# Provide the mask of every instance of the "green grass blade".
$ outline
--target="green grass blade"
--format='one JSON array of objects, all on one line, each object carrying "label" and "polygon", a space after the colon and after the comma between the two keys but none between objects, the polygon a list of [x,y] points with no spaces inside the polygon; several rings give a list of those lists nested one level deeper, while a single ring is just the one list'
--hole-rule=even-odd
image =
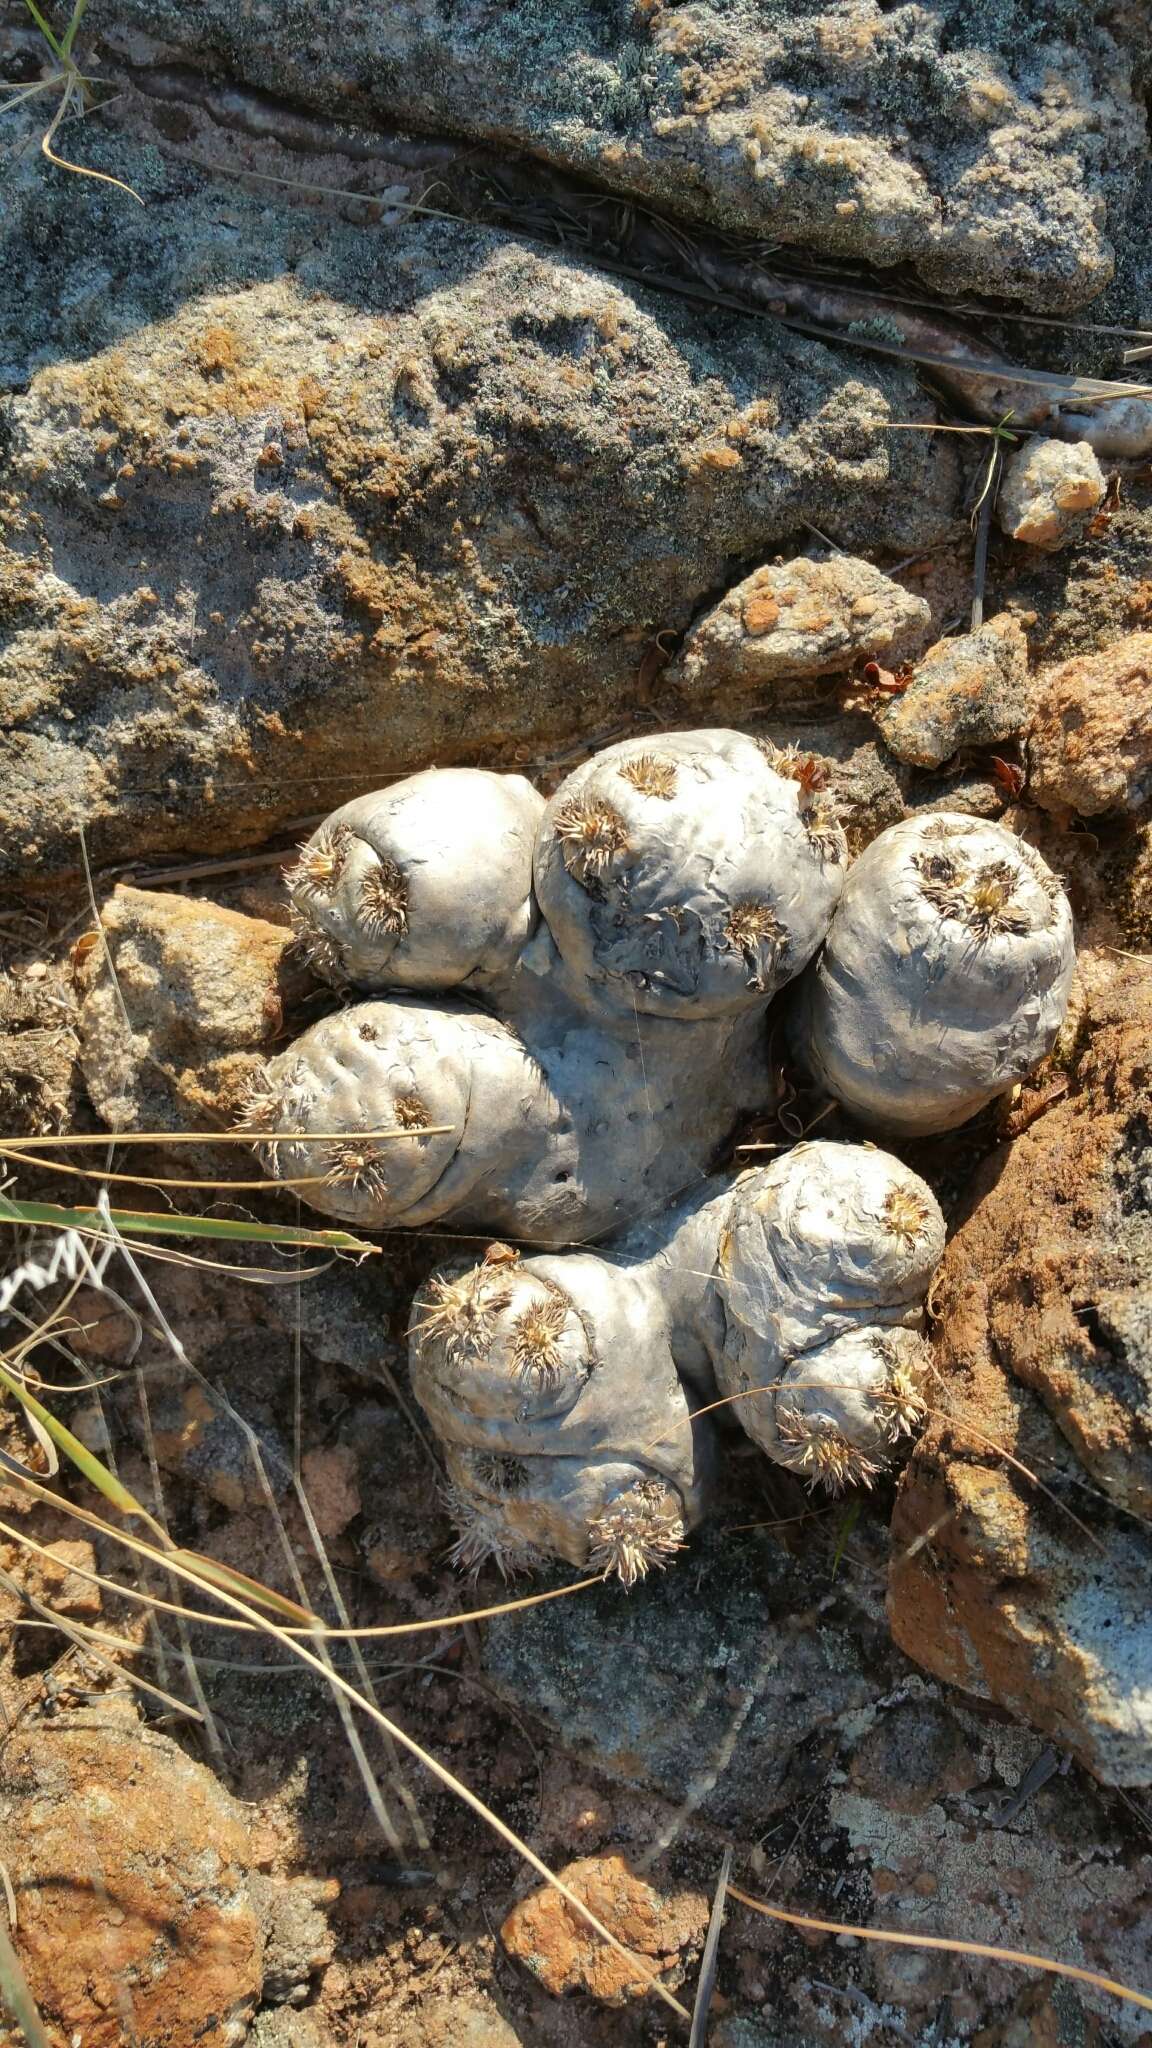
[{"label": "green grass blade", "polygon": [[235,1596],[279,1614],[296,1627],[313,1628],[322,1625],[316,1616],[287,1597],[275,1592],[247,1575],[194,1551],[180,1548],[171,1553],[174,1561],[179,1561],[203,1580]]},{"label": "green grass blade", "polygon": [[25,0],[25,5],[40,32],[44,37],[55,56],[63,61],[66,54],[65,49],[47,22],[34,0]]},{"label": "green grass blade", "polygon": [[60,46],[60,53],[66,61],[70,56],[75,37],[88,4],[88,0],[75,0],[73,12]]},{"label": "green grass blade", "polygon": [[843,1560],[848,1544],[861,1512],[862,1499],[858,1496],[848,1506],[841,1520],[831,1567],[831,1581],[835,1581],[840,1565]]},{"label": "green grass blade", "polygon": [[0,1997],[23,2034],[26,2048],[50,2048],[50,2042],[5,1925],[0,1919]]},{"label": "green grass blade", "polygon": [[0,1384],[40,1423],[62,1454],[76,1467],[95,1489],[121,1513],[141,1518],[154,1530],[157,1526],[152,1517],[130,1492],[72,1432],[47,1410],[23,1383],[4,1366],[0,1364]]},{"label": "green grass blade", "polygon": [[[341,1230],[249,1223],[235,1220],[192,1217],[177,1213],[110,1210],[109,1217],[116,1230],[126,1235],[167,1236],[294,1246],[367,1255],[379,1253],[380,1247]],[[0,1196],[0,1223],[35,1225],[107,1234],[107,1222],[99,1210],[74,1210],[51,1204],[26,1201]]]}]

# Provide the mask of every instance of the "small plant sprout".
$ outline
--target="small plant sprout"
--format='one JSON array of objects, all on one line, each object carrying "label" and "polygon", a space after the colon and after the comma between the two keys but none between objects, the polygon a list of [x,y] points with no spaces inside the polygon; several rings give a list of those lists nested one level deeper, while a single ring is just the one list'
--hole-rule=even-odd
[{"label": "small plant sprout", "polygon": [[722,730],[664,735],[657,755],[648,743],[626,740],[579,767],[550,801],[541,824],[534,860],[540,909],[565,966],[604,1004],[657,1016],[693,1019],[730,1014],[771,996],[805,964],[821,940],[840,890],[843,873],[815,847],[802,814],[811,797],[793,777],[779,773],[755,742],[739,733]]},{"label": "small plant sprout", "polygon": [[961,814],[942,813],[908,819],[880,834],[852,866],[821,953],[804,976],[795,1011],[794,1045],[816,1082],[866,1124],[910,1134],[943,1131],[963,1123],[997,1095],[1011,1088],[1051,1049],[1066,1012],[1075,960],[1071,912],[1064,891],[1039,854],[999,825]]},{"label": "small plant sprout", "polygon": [[74,53],[74,44],[89,0],[75,0],[68,23],[61,33],[54,31],[35,0],[25,0],[25,5],[42,37],[51,62],[41,79],[24,86],[0,79],[0,91],[8,96],[0,100],[0,115],[45,93],[57,103],[41,138],[40,149],[48,163],[115,188],[143,205],[142,196],[121,179],[58,155],[54,145],[57,134],[64,122],[97,111],[102,102],[95,96],[101,80],[81,70]]}]

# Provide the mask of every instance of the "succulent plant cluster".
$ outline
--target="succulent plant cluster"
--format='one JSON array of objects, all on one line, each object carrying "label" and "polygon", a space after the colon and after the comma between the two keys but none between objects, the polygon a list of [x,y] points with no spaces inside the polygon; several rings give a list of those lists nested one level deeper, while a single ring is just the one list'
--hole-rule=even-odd
[{"label": "succulent plant cluster", "polygon": [[732,1181],[703,1179],[739,1118],[776,1098],[765,1018],[783,990],[793,1050],[814,1081],[868,1130],[908,1134],[950,1130],[1018,1080],[1051,1048],[1066,1009],[1075,955],[1068,902],[1039,854],[1000,826],[959,813],[918,816],[881,833],[852,866],[819,763],[729,731],[703,731],[624,742],[584,762],[546,803],[523,778],[465,769],[430,771],[342,807],[307,841],[287,878],[296,930],[318,972],[351,1001],[308,1031],[261,1074],[245,1114],[270,1174],[313,1179],[312,1205],[366,1229],[438,1224],[515,1239],[435,1272],[415,1302],[411,1333],[413,1384],[444,1449],[463,1565],[494,1558],[507,1572],[551,1556],[636,1578],[675,1552],[705,1511],[715,1458],[713,1422],[698,1410],[723,1401],[772,1460],[831,1490],[874,1480],[925,1413],[923,1303],[944,1243],[943,1217],[926,1183],[872,1143],[809,1142]]}]

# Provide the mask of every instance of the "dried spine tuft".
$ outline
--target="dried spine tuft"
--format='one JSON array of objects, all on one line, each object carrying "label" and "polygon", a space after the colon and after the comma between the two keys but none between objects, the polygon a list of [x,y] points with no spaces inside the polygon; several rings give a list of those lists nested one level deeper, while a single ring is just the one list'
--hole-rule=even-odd
[{"label": "dried spine tuft", "polygon": [[834,1494],[839,1494],[849,1485],[871,1486],[882,1467],[851,1441],[829,1416],[808,1414],[798,1407],[787,1407],[777,1411],[777,1429],[779,1437],[778,1461]]},{"label": "dried spine tuft", "polygon": [[890,1189],[883,1204],[883,1219],[886,1230],[899,1241],[902,1247],[911,1251],[927,1237],[933,1218],[933,1210],[923,1193],[908,1184],[897,1184]]},{"label": "dried spine tuft", "polygon": [[445,1489],[445,1504],[459,1534],[447,1553],[452,1564],[475,1578],[489,1561],[494,1564],[505,1581],[519,1575],[536,1571],[547,1560],[535,1546],[511,1527],[497,1504],[490,1510],[472,1496],[455,1487]]},{"label": "dried spine tuft", "polygon": [[516,1369],[534,1389],[552,1390],[559,1382],[563,1371],[563,1358],[560,1343],[568,1317],[568,1304],[558,1297],[548,1297],[531,1303],[513,1322],[511,1334],[511,1354]]},{"label": "dried spine tuft", "polygon": [[429,1127],[432,1119],[427,1106],[419,1095],[412,1093],[395,1099],[393,1107],[396,1124],[400,1129],[408,1131],[420,1131]]},{"label": "dried spine tuft", "polygon": [[979,943],[997,935],[1025,936],[1032,928],[1032,922],[1024,908],[1012,902],[1022,880],[1020,869],[1007,859],[988,861],[974,867],[955,857],[942,854],[913,856],[922,895],[942,916],[964,924]]},{"label": "dried spine tuft", "polygon": [[742,953],[750,974],[748,986],[754,989],[763,987],[788,947],[788,933],[768,904],[747,900],[733,905],[724,928],[724,936],[729,946]]},{"label": "dried spine tuft", "polygon": [[576,796],[562,805],[556,814],[554,824],[557,837],[561,842],[565,866],[582,882],[599,880],[614,859],[629,847],[624,818],[607,801]]},{"label": "dried spine tuft", "polygon": [[412,1326],[412,1333],[440,1346],[448,1364],[453,1365],[485,1351],[492,1341],[496,1318],[509,1304],[512,1297],[508,1288],[494,1281],[490,1272],[481,1266],[453,1281],[437,1274],[428,1282],[422,1302],[417,1303],[427,1311]]},{"label": "dried spine tuft", "polygon": [[400,867],[392,859],[380,858],[361,877],[359,893],[359,923],[364,932],[371,937],[390,936],[401,937],[408,929],[408,884]]},{"label": "dried spine tuft", "polygon": [[890,1443],[897,1443],[903,1438],[914,1434],[921,1428],[928,1411],[919,1376],[906,1366],[894,1362],[890,1367],[887,1385],[876,1393],[873,1400],[884,1432]]},{"label": "dried spine tuft", "polygon": [[668,1559],[684,1547],[685,1525],[681,1514],[671,1506],[668,1488],[657,1480],[641,1481],[617,1496],[589,1526],[589,1565],[594,1569],[618,1576],[627,1589],[634,1585],[652,1569],[663,1569]]},{"label": "dried spine tuft", "polygon": [[326,1149],[325,1185],[346,1188],[381,1199],[387,1192],[387,1175],[382,1148],[376,1143],[351,1136]]},{"label": "dried spine tuft", "polygon": [[653,754],[642,754],[624,761],[617,770],[618,775],[639,792],[669,802],[675,794],[677,785],[677,771],[675,763]]},{"label": "dried spine tuft", "polygon": [[339,991],[348,987],[347,966],[343,952],[338,943],[314,921],[307,905],[294,901],[290,905],[290,919],[296,942],[309,966],[317,976]]},{"label": "dried spine tuft", "polygon": [[349,850],[351,835],[345,826],[321,826],[312,838],[299,846],[297,858],[284,872],[285,884],[292,895],[330,894],[339,881]]}]

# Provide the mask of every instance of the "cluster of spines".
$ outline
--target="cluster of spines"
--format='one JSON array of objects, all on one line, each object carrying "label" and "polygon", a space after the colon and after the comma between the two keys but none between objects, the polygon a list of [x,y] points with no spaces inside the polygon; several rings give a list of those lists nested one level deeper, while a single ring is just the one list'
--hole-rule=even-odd
[{"label": "cluster of spines", "polygon": [[897,1239],[904,1250],[911,1253],[927,1234],[932,1214],[930,1202],[917,1188],[905,1183],[897,1183],[889,1191],[883,1204],[882,1215],[884,1228]]},{"label": "cluster of spines", "polygon": [[[343,947],[321,921],[322,907],[332,903],[343,876],[354,837],[347,825],[324,826],[298,849],[297,858],[283,873],[290,897],[290,913],[298,944],[315,972],[338,988],[347,984],[346,963]],[[402,937],[408,929],[408,890],[406,877],[396,862],[386,856],[377,856],[360,876],[354,920],[361,935],[371,940]]]},{"label": "cluster of spines", "polygon": [[760,750],[777,774],[797,785],[799,815],[811,845],[822,861],[841,865],[847,857],[847,844],[836,803],[830,789],[830,770],[817,756],[807,755],[796,745],[779,748],[769,741],[757,741]]},{"label": "cluster of spines", "polygon": [[651,752],[630,757],[618,766],[617,774],[640,793],[669,802],[675,794],[677,785],[677,771],[675,763]]},{"label": "cluster of spines", "polygon": [[1019,868],[1008,859],[996,859],[973,865],[955,856],[943,852],[914,854],[913,859],[922,896],[942,917],[963,924],[979,944],[996,935],[1025,936],[1032,928],[1032,919],[1014,898],[1023,878]]},{"label": "cluster of spines", "polygon": [[615,858],[628,849],[627,826],[622,816],[608,801],[592,796],[574,796],[560,806],[555,815],[554,828],[561,847],[565,865],[582,883],[599,883]]},{"label": "cluster of spines", "polygon": [[589,1567],[619,1578],[628,1589],[652,1569],[663,1569],[669,1559],[684,1547],[685,1528],[681,1512],[670,1503],[669,1487],[658,1479],[640,1480],[613,1498],[589,1526]]},{"label": "cluster of spines", "polygon": [[[836,1496],[851,1484],[870,1487],[886,1466],[850,1439],[829,1414],[810,1414],[794,1400],[777,1405],[776,1421],[781,1463]],[[886,1369],[884,1383],[869,1393],[881,1435],[894,1447],[922,1427],[928,1411],[919,1370],[903,1361],[891,1341],[878,1333],[872,1341]]]},{"label": "cluster of spines", "polygon": [[732,905],[724,929],[724,937],[729,947],[741,953],[749,972],[748,987],[754,990],[764,990],[788,947],[790,937],[770,906],[757,900],[746,899]]}]

